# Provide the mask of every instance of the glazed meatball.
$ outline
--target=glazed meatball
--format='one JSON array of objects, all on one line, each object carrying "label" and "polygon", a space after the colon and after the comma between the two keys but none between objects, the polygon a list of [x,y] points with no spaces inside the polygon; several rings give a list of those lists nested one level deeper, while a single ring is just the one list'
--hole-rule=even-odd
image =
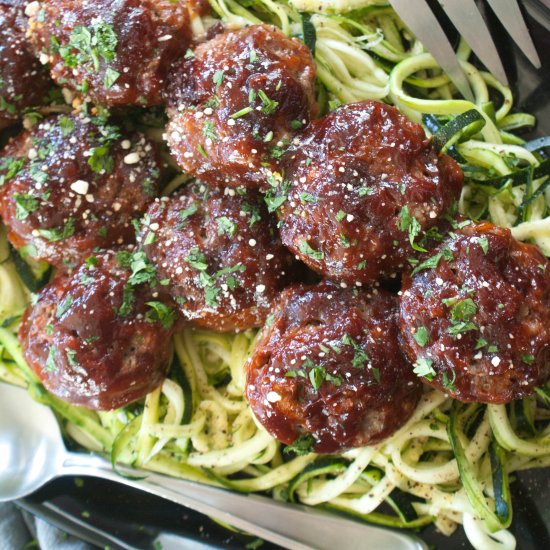
[{"label": "glazed meatball", "polygon": [[282,245],[277,233],[275,220],[270,218],[258,192],[243,189],[209,189],[203,184],[196,184],[169,198],[164,197],[150,206],[147,217],[148,226],[142,235],[145,250],[149,258],[157,267],[159,278],[168,280],[170,293],[177,298],[182,315],[197,325],[219,331],[243,330],[260,326],[264,323],[277,293],[287,282],[293,270],[293,259]]},{"label": "glazed meatball", "polygon": [[168,69],[177,58],[184,55],[190,42],[189,14],[184,1],[153,0],[43,0],[34,4],[33,14],[30,20],[31,39],[37,51],[45,61],[49,62],[53,79],[59,84],[72,89],[98,103],[110,106],[129,105],[151,106],[161,103]]},{"label": "glazed meatball", "polygon": [[53,84],[50,79],[47,71],[35,57],[25,35],[26,31],[26,24],[24,12],[27,1],[21,0],[0,0],[0,130],[11,125],[16,122],[25,108],[39,106],[43,104]]},{"label": "glazed meatball", "polygon": [[0,179],[5,183],[0,189],[0,214],[8,227],[8,238],[17,249],[27,245],[30,256],[50,262],[60,268],[71,267],[78,264],[96,248],[132,241],[135,237],[131,219],[141,216],[157,192],[160,167],[154,146],[139,133],[123,135],[119,127],[72,116],[59,116],[46,119],[29,131],[24,132],[9,143],[0,158]]},{"label": "glazed meatball", "polygon": [[257,419],[276,438],[286,444],[298,443],[303,451],[304,444],[315,452],[332,453],[377,442],[389,436],[410,417],[421,395],[421,386],[401,352],[398,341],[398,297],[384,291],[343,290],[327,283],[316,287],[298,286],[284,291],[275,309],[273,323],[264,328],[247,368],[246,396]]},{"label": "glazed meatball", "polygon": [[277,209],[282,222],[281,233],[283,242],[310,267],[334,281],[349,284],[362,284],[393,277],[408,266],[408,259],[423,249],[427,232],[436,228],[443,214],[450,210],[459,197],[463,179],[460,168],[450,157],[437,154],[421,127],[409,121],[393,107],[373,100],[344,106],[314,122],[303,133],[298,144],[288,151],[282,163],[285,177],[266,194],[271,210]]},{"label": "glazed meatball", "polygon": [[155,291],[148,284],[136,285],[137,277],[127,265],[140,254],[123,251],[118,253],[103,253],[91,257],[70,276],[61,274],[42,290],[35,305],[27,310],[20,329],[19,337],[26,360],[49,391],[65,401],[93,409],[112,409],[124,406],[142,397],[161,383],[167,371],[172,354],[171,341],[175,311],[159,300]]},{"label": "glazed meatball", "polygon": [[288,38],[274,27],[259,25],[220,35],[196,48],[193,55],[177,65],[168,89],[168,113],[170,121],[167,131],[167,139],[172,152],[181,168],[186,172],[199,177],[210,184],[230,185],[234,182],[255,188],[265,185],[279,158],[297,130],[309,122],[316,109],[314,95],[315,65],[308,48],[297,39]]},{"label": "glazed meatball", "polygon": [[550,264],[536,247],[515,241],[508,230],[484,223],[470,224],[458,230],[436,250],[432,257],[418,266],[412,276],[405,276],[401,304],[400,321],[404,348],[411,362],[415,362],[415,371],[427,383],[462,401],[488,403],[506,403],[526,396],[550,377]]}]

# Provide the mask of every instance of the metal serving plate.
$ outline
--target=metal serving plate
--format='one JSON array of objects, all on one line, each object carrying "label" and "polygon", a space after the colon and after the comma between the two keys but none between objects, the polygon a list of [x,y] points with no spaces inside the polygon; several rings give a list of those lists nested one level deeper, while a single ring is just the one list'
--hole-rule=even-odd
[{"label": "metal serving plate", "polygon": [[[256,538],[230,532],[204,516],[168,502],[123,486],[90,478],[83,480],[65,478],[53,482],[35,494],[19,502],[21,507],[73,534],[100,547],[148,550],[197,549],[239,549],[256,547]],[[540,0],[530,0],[526,5],[530,26],[543,62],[542,71],[535,71],[521,54],[505,39],[506,33],[498,33],[498,22],[494,22],[497,33],[502,39],[498,49],[506,54],[505,61],[519,107],[538,117],[536,136],[550,135],[550,13]],[[514,511],[513,531],[522,550],[537,550],[550,547],[550,469],[520,473],[512,484]],[[438,534],[432,526],[420,532],[423,539],[434,547],[455,550],[468,548],[469,544],[460,529],[450,539]],[[278,547],[264,542],[261,550],[270,550]]]}]

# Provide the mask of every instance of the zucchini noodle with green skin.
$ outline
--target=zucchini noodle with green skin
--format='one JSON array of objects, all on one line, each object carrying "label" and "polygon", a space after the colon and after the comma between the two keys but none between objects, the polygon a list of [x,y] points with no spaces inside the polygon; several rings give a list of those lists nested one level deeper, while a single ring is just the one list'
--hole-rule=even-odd
[{"label": "zucchini noodle with green skin", "polygon": [[[540,388],[536,395],[508,405],[461,404],[435,390],[426,390],[410,420],[390,438],[374,446],[351,450],[339,455],[322,456],[280,444],[256,422],[243,396],[245,385],[244,365],[254,347],[256,333],[224,334],[188,329],[174,337],[175,353],[168,379],[140,402],[115,411],[95,412],[67,404],[46,392],[24,361],[16,336],[20,315],[32,298],[19,276],[3,230],[0,236],[0,380],[29,388],[32,395],[56,411],[66,435],[85,449],[109,455],[114,465],[122,463],[170,475],[247,492],[265,492],[280,500],[294,501],[344,512],[366,522],[401,528],[419,528],[431,523],[448,536],[461,524],[474,548],[515,548],[515,541],[508,529],[512,516],[508,477],[515,471],[550,466],[550,388]],[[457,51],[475,96],[475,103],[458,98],[451,82],[387,4],[362,0],[351,2],[296,0],[210,0],[215,15],[230,28],[272,22],[289,35],[300,36],[315,53],[318,73],[318,99],[323,113],[341,104],[372,98],[393,103],[408,117],[423,124],[428,134],[436,134],[457,116],[475,110],[482,123],[460,136],[447,150],[463,167],[466,182],[458,209],[471,219],[488,219],[500,226],[510,227],[515,238],[534,242],[550,256],[550,168],[541,150],[528,151],[513,131],[534,126],[533,116],[512,112],[513,100],[510,90],[468,62],[470,50],[463,42]],[[193,19],[193,33],[201,35],[214,19]],[[188,178],[181,173],[166,188],[168,193]]]}]

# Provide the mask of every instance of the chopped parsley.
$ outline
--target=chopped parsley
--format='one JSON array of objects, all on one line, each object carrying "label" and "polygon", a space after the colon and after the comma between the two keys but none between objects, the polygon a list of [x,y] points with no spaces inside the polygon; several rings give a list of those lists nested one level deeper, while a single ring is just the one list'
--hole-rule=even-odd
[{"label": "chopped parsley", "polygon": [[428,381],[432,381],[436,374],[435,370],[433,368],[433,361],[429,359],[419,358],[414,365],[413,372],[418,376],[425,377]]},{"label": "chopped parsley", "polygon": [[197,149],[201,155],[205,158],[208,158],[208,154],[204,148],[202,144],[198,144],[197,147]]},{"label": "chopped parsley", "polygon": [[485,255],[486,253],[487,255],[489,248],[489,242],[487,237],[480,237],[477,242],[480,246]]},{"label": "chopped parsley", "polygon": [[284,147],[276,146],[269,148],[269,154],[272,158],[277,160],[281,158],[283,155],[286,149],[285,149],[288,144],[284,142]]},{"label": "chopped parsley", "polygon": [[95,72],[99,71],[100,67],[100,58],[103,58],[108,63],[114,60],[116,56],[116,50],[118,42],[118,38],[112,25],[99,21],[90,27],[76,26],[70,36],[68,44],[61,46],[53,36],[52,41],[52,50],[60,55],[66,65],[72,69],[84,64],[90,64]]},{"label": "chopped parsley", "polygon": [[315,364],[311,359],[307,358],[302,365],[306,368],[289,370],[285,373],[285,377],[292,378],[296,378],[301,377],[309,380],[315,391],[318,391],[325,381],[332,383],[334,386],[338,387],[343,383],[343,378],[339,375],[332,375],[328,373],[325,367]]},{"label": "chopped parsley", "polygon": [[478,327],[472,322],[459,322],[452,325],[447,331],[450,335],[456,336],[465,332],[477,330]]},{"label": "chopped parsley", "polygon": [[324,258],[324,254],[322,251],[318,251],[311,247],[311,245],[306,241],[304,240],[299,243],[299,249],[301,253],[312,258],[316,260],[321,260]]},{"label": "chopped parsley", "polygon": [[104,88],[106,89],[110,89],[116,82],[120,76],[119,72],[109,67],[108,67],[105,72],[104,79]]},{"label": "chopped parsley", "polygon": [[261,112],[268,115],[274,114],[277,110],[279,105],[279,101],[271,100],[263,90],[259,90],[257,93],[261,101],[262,101]]},{"label": "chopped parsley", "polygon": [[20,159],[12,157],[6,157],[0,160],[0,171],[5,172],[0,175],[0,186],[4,185],[5,182],[8,181],[17,175],[23,168],[25,164],[25,159]]},{"label": "chopped parsley", "polygon": [[216,307],[218,302],[221,289],[215,285],[217,279],[229,275],[225,280],[229,290],[233,290],[239,286],[239,281],[231,275],[238,272],[244,272],[247,268],[241,264],[225,267],[218,271],[213,276],[207,273],[208,266],[205,255],[195,246],[190,250],[190,254],[185,259],[190,266],[199,271],[199,284],[204,288],[206,304],[211,307]]},{"label": "chopped parsley", "polygon": [[218,297],[221,290],[220,288],[213,286],[208,286],[205,290],[205,302],[207,306],[212,307],[216,307],[218,303]]},{"label": "chopped parsley", "polygon": [[306,192],[302,192],[299,196],[300,200],[302,204],[310,203],[314,204],[317,203],[317,197],[311,194]]},{"label": "chopped parsley", "polygon": [[343,210],[339,210],[336,215],[335,217],[338,222],[342,221],[346,216],[346,214]]},{"label": "chopped parsley", "polygon": [[218,89],[221,85],[224,79],[225,74],[223,70],[218,70],[214,73],[213,80],[213,81]]},{"label": "chopped parsley", "polygon": [[205,120],[203,124],[202,132],[205,138],[213,140],[214,141],[218,138],[217,134],[215,130],[215,126],[213,121],[209,120]]},{"label": "chopped parsley", "polygon": [[67,137],[74,131],[75,127],[75,122],[69,116],[61,115],[58,120],[58,124],[61,130],[63,137]]},{"label": "chopped parsley", "polygon": [[63,316],[68,310],[73,303],[73,299],[71,295],[70,294],[65,297],[65,299],[60,302],[57,306],[55,316],[56,314],[56,318],[59,318]]},{"label": "chopped parsley", "polygon": [[341,232],[340,234],[340,238],[342,242],[342,246],[345,248],[349,248],[351,245],[349,239],[345,234]]},{"label": "chopped parsley", "polygon": [[452,379],[450,379],[446,371],[442,371],[442,384],[445,389],[452,392],[456,392],[457,390],[454,384],[456,380],[456,372],[452,367],[451,369],[452,375]]},{"label": "chopped parsley", "polygon": [[39,209],[40,205],[40,198],[34,195],[26,193],[14,193],[13,197],[15,201],[16,205],[16,220],[23,220],[27,219],[29,215]]},{"label": "chopped parsley", "polygon": [[103,173],[101,172],[109,173],[112,171],[114,163],[113,159],[109,153],[110,149],[110,144],[104,144],[99,146],[92,148],[90,157],[88,159],[88,164],[93,171],[97,173]]},{"label": "chopped parsley", "polygon": [[423,326],[419,326],[413,336],[413,337],[416,342],[420,347],[425,347],[429,340],[429,337],[428,330]]},{"label": "chopped parsley", "polygon": [[420,224],[415,217],[410,215],[408,206],[404,206],[401,211],[399,215],[399,223],[398,225],[400,230],[408,232],[409,241],[413,249],[420,252],[426,252],[426,249],[423,248],[416,243],[415,244],[415,240],[420,234],[422,229]]},{"label": "chopped parsley", "polygon": [[44,229],[39,229],[39,234],[51,242],[55,242],[59,241],[64,240],[72,236],[75,232],[75,222],[73,218],[69,218],[62,228]]},{"label": "chopped parsley", "polygon": [[269,187],[264,196],[264,200],[267,206],[269,214],[274,212],[287,201],[291,183],[285,179],[281,183],[272,175],[268,177]]},{"label": "chopped parsley", "polygon": [[358,193],[359,197],[363,197],[370,194],[374,191],[373,187],[361,187],[358,189]]},{"label": "chopped parsley", "polygon": [[[179,211],[179,215],[182,221],[182,222],[184,222],[190,217],[196,213],[198,209],[197,204],[194,202],[187,208]],[[183,223],[180,225],[180,228],[185,224]]]},{"label": "chopped parsley", "polygon": [[306,370],[302,369],[292,369],[294,370],[290,370],[285,373],[285,377],[290,378],[296,378],[300,377],[304,378],[308,378],[308,374]]},{"label": "chopped parsley", "polygon": [[243,212],[249,215],[249,219],[248,223],[249,227],[253,227],[255,224],[261,220],[261,216],[260,209],[257,207],[248,203],[244,203],[242,207]]},{"label": "chopped parsley", "polygon": [[93,256],[89,256],[85,261],[85,265],[89,268],[95,267],[98,265],[98,261],[97,257],[92,255]]},{"label": "chopped parsley", "polygon": [[488,342],[482,337],[481,337],[476,341],[475,350],[478,350],[488,345]]},{"label": "chopped parsley", "polygon": [[236,112],[231,114],[230,117],[232,119],[238,119],[243,117],[253,111],[253,109],[250,105]]},{"label": "chopped parsley", "polygon": [[146,315],[146,321],[153,323],[159,322],[163,327],[165,329],[170,329],[174,324],[177,318],[175,310],[163,303],[158,301],[152,301],[145,304],[151,308]]},{"label": "chopped parsley", "polygon": [[80,365],[79,364],[76,358],[76,354],[77,354],[76,350],[66,350],[66,354],[68,362],[69,362],[70,366],[74,367],[78,367]]},{"label": "chopped parsley", "polygon": [[208,266],[205,255],[199,251],[198,247],[194,247],[190,250],[190,254],[184,260],[192,267],[200,271],[205,271]]},{"label": "chopped parsley", "polygon": [[459,301],[452,306],[451,311],[451,322],[464,321],[469,321],[477,312],[477,306],[473,300],[469,298]]},{"label": "chopped parsley", "polygon": [[155,286],[157,282],[155,267],[148,262],[145,252],[139,251],[132,253],[128,251],[124,251],[117,254],[117,261],[123,267],[131,270],[131,274],[123,289],[123,298],[121,306],[118,310],[118,314],[123,317],[129,315],[132,311],[135,300],[134,287],[143,284],[148,284],[151,286]]},{"label": "chopped parsley", "polygon": [[359,369],[363,369],[370,360],[369,356],[366,353],[358,343],[346,333],[342,339],[342,345],[349,345],[353,347],[354,351],[354,356],[352,360],[352,366]]},{"label": "chopped parsley", "polygon": [[444,248],[442,251],[429,258],[420,264],[413,270],[411,275],[414,275],[419,272],[423,270],[436,268],[441,260],[442,258],[446,261],[453,261],[453,255],[452,251],[448,248]]},{"label": "chopped parsley", "polygon": [[[468,331],[477,330],[477,327],[471,320],[477,312],[477,307],[475,303],[472,299],[468,298],[463,300],[458,301],[453,304],[450,311],[452,324],[449,328],[447,332],[452,335],[457,335]],[[449,300],[447,300],[447,305],[449,304]]]},{"label": "chopped parsley", "polygon": [[315,439],[312,434],[300,435],[291,445],[286,445],[283,452],[286,454],[291,453],[291,452],[298,456],[303,456],[313,452],[313,446],[315,443]]},{"label": "chopped parsley", "polygon": [[10,114],[15,115],[17,111],[15,104],[8,102],[4,97],[0,96],[0,111],[4,111]]},{"label": "chopped parsley", "polygon": [[226,234],[231,236],[235,235],[237,229],[237,225],[232,221],[228,217],[223,216],[216,219],[218,226],[218,235]]},{"label": "chopped parsley", "polygon": [[338,388],[342,384],[343,380],[341,376],[334,376],[328,373],[324,367],[315,365],[311,369],[309,372],[309,378],[310,382],[316,391],[318,391],[322,385],[325,380],[331,383]]},{"label": "chopped parsley", "polygon": [[145,252],[141,251],[131,254],[130,266],[132,273],[128,281],[132,285],[136,286],[142,284],[154,285],[156,281],[156,272],[155,267],[148,262]]},{"label": "chopped parsley", "polygon": [[57,368],[55,363],[56,353],[55,347],[52,344],[49,348],[48,356],[47,358],[45,368],[50,372],[54,372]]}]

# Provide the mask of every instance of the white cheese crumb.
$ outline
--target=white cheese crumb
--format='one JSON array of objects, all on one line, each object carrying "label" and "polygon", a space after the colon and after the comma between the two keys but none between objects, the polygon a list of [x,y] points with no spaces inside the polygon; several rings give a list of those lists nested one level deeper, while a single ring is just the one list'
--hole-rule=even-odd
[{"label": "white cheese crumb", "polygon": [[138,153],[134,152],[130,153],[124,157],[124,163],[129,165],[139,163],[140,159],[140,157]]},{"label": "white cheese crumb", "polygon": [[76,181],[70,185],[71,190],[72,190],[76,193],[82,195],[86,195],[88,191],[89,187],[89,183],[83,180],[78,180]]},{"label": "white cheese crumb", "polygon": [[32,1],[26,6],[25,10],[25,14],[27,17],[31,17],[36,15],[39,12],[40,8],[40,3],[37,1]]},{"label": "white cheese crumb", "polygon": [[268,401],[271,403],[275,403],[281,400],[282,399],[280,395],[277,393],[273,391],[270,391],[266,396],[267,401]]}]

